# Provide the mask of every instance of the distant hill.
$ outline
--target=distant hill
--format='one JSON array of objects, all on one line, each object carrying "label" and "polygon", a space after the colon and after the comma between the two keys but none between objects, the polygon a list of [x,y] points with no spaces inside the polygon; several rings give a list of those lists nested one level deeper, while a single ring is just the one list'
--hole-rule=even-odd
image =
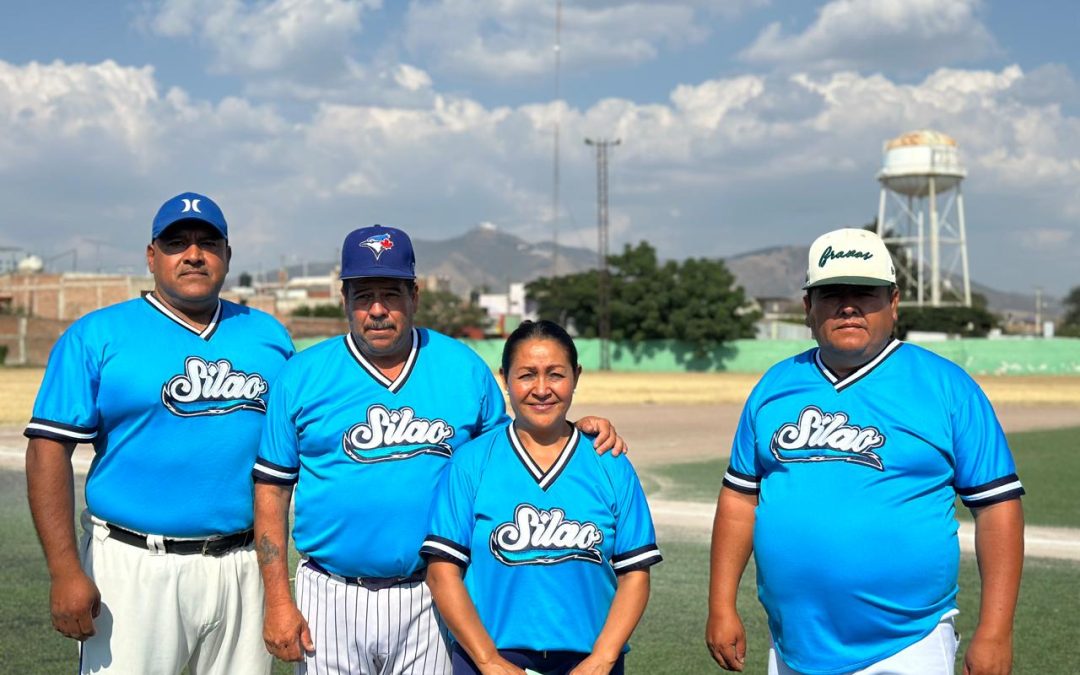
[{"label": "distant hill", "polygon": [[[756,297],[798,298],[802,296],[801,284],[804,277],[809,246],[780,246],[750,252],[727,258],[725,262],[749,295]],[[1034,312],[1034,295],[997,290],[972,280],[972,292],[986,296],[988,309],[1000,314],[1010,314],[1014,316],[1031,316]],[[1043,311],[1047,319],[1059,316],[1063,311],[1059,298],[1045,297]],[[960,280],[954,277],[954,285],[960,288]]]},{"label": "distant hill", "polygon": [[[507,288],[509,282],[526,282],[552,274],[552,257],[555,249],[550,242],[530,243],[514,235],[489,227],[477,227],[458,237],[440,241],[414,240],[418,264],[418,273],[448,278],[454,291],[463,295],[475,289],[486,289],[490,292],[498,292]],[[576,273],[596,267],[596,252],[585,249],[559,246],[559,274]]]},{"label": "distant hill", "polygon": [[[463,296],[474,290],[501,291],[511,282],[526,282],[551,274],[553,245],[549,242],[530,243],[517,236],[489,226],[475,228],[457,237],[436,241],[414,239],[418,274],[446,277],[453,291]],[[808,246],[779,246],[754,251],[726,258],[725,262],[747,294],[753,297],[800,298]],[[973,281],[972,292],[984,295],[992,312],[1030,317],[1034,311],[1034,299],[1032,295],[997,290]],[[561,274],[575,273],[596,267],[596,252],[588,249],[559,246],[559,270]],[[286,268],[289,276],[328,274],[336,263],[313,262],[302,266],[296,265]],[[1048,319],[1058,316],[1063,312],[1059,299],[1045,298],[1044,313]]]}]

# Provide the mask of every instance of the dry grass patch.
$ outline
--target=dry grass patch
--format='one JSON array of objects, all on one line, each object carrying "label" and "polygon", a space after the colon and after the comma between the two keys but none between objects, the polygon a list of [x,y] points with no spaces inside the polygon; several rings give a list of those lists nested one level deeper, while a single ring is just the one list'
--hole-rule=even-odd
[{"label": "dry grass patch", "polygon": [[[581,404],[710,404],[717,403],[742,404],[760,376],[756,374],[716,373],[606,373],[591,371],[584,374],[575,395],[575,402]],[[976,378],[994,404],[1046,405],[1051,404],[1080,406],[1080,377],[1058,376],[981,376]],[[30,417],[34,398],[43,374],[42,368],[0,368],[0,424],[24,424]]]},{"label": "dry grass patch", "polygon": [[0,368],[0,424],[14,424],[23,425],[30,419],[34,399],[41,382],[44,372],[44,368],[16,368]]},{"label": "dry grass patch", "polygon": [[[1072,376],[980,376],[976,379],[994,404],[1006,403],[1035,405],[1050,404],[1080,405],[1080,377]],[[1080,424],[1080,410],[1076,421]]]}]

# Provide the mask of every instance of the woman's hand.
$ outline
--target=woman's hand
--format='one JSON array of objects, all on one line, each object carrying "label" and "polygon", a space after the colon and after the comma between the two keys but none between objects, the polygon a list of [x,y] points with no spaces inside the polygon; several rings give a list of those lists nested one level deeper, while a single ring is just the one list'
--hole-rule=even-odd
[{"label": "woman's hand", "polygon": [[611,670],[617,660],[601,656],[594,652],[578,664],[570,671],[569,675],[607,675]]}]

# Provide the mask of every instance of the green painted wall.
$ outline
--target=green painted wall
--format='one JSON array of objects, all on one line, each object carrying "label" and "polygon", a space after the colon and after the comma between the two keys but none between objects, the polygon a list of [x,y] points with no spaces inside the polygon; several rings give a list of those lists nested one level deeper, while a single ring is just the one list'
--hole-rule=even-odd
[{"label": "green painted wall", "polygon": [[[613,344],[610,351],[613,370],[629,372],[666,372],[703,371],[753,373],[762,372],[776,362],[814,346],[813,341],[791,340],[739,340],[701,357],[694,356],[692,348],[674,341],[650,341],[635,347],[627,344]],[[962,366],[971,374],[1031,375],[1035,374],[1080,375],[1080,339],[1057,338],[1053,339],[970,339],[923,343],[922,346]],[[492,368],[497,368],[501,357],[503,340],[465,340]],[[599,341],[594,339],[577,339],[580,363],[590,371],[599,367]],[[321,339],[303,339],[296,342],[297,349],[304,349]]]}]

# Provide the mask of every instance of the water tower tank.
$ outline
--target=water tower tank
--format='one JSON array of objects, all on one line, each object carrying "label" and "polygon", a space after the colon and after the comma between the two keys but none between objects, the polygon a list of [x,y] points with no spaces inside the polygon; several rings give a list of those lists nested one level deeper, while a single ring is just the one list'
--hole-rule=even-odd
[{"label": "water tower tank", "polygon": [[44,266],[42,258],[36,255],[30,255],[21,259],[17,265],[18,272],[25,274],[34,274],[39,273],[43,270]]},{"label": "water tower tank", "polygon": [[877,178],[884,187],[897,193],[913,197],[924,197],[929,193],[930,179],[934,177],[934,189],[939,194],[949,191],[963,179],[966,173],[960,162],[957,142],[946,134],[932,130],[919,130],[904,134],[885,143],[883,167]]}]

